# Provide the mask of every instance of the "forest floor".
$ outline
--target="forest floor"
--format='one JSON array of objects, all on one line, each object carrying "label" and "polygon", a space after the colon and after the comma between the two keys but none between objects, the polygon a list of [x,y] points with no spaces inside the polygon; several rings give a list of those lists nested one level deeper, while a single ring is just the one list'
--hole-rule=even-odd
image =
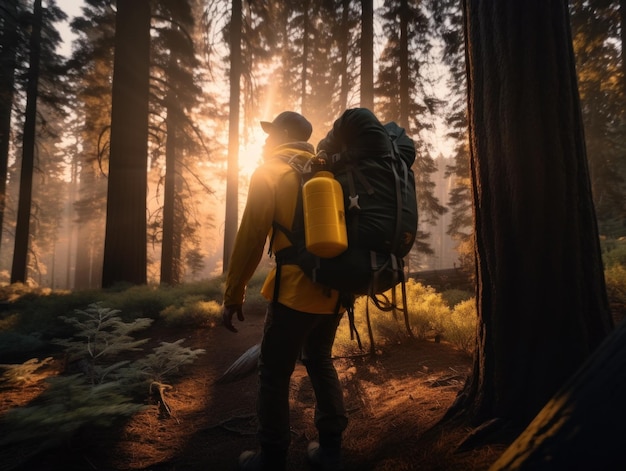
[{"label": "forest floor", "polygon": [[[255,428],[256,374],[231,383],[216,385],[216,381],[239,356],[261,338],[264,312],[246,312],[246,322],[238,325],[240,333],[234,334],[219,326],[188,329],[153,326],[148,334],[154,344],[185,338],[184,346],[206,350],[165,393],[172,415],[165,414],[156,400],[152,400],[147,408],[119,426],[105,429],[89,428],[64,447],[39,456],[20,469],[32,471],[82,470],[223,471],[236,470],[239,453],[256,447]],[[486,445],[461,453],[456,448],[471,430],[466,426],[440,420],[453,402],[471,369],[471,358],[447,344],[426,340],[408,340],[403,343],[381,346],[375,356],[336,359],[335,363],[344,388],[349,424],[344,437],[345,470],[424,470],[459,471],[486,470],[505,449],[507,444]],[[314,394],[303,366],[298,364],[291,381],[291,413],[292,443],[289,454],[289,470],[310,470],[305,457],[308,442],[317,437],[313,422]],[[0,414],[9,408],[26,404],[39,394],[43,386],[39,383],[16,390],[4,390],[0,396]],[[16,455],[27,450],[15,450]]]}]

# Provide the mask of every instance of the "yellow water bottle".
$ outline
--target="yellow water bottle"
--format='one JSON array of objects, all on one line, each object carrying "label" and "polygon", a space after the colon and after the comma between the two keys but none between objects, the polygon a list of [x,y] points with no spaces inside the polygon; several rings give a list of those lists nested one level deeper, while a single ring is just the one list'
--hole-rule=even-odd
[{"label": "yellow water bottle", "polygon": [[343,196],[343,192],[340,184],[329,171],[319,171],[308,181],[303,185],[303,200],[305,235],[305,241],[307,250],[315,255],[325,258],[331,258],[337,256],[347,249],[348,245]]}]

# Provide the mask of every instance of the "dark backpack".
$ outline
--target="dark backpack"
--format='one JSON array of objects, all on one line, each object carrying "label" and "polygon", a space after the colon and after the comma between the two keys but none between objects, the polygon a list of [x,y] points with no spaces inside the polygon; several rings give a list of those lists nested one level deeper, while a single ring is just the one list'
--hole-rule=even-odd
[{"label": "dark backpack", "polygon": [[383,125],[368,108],[347,109],[335,122],[331,130],[318,146],[318,166],[306,162],[288,161],[301,176],[302,185],[315,173],[316,168],[331,171],[342,186],[348,236],[348,249],[335,258],[320,258],[307,251],[305,245],[301,190],[299,196],[292,228],[286,228],[274,222],[274,232],[281,229],[293,245],[276,253],[278,286],[281,264],[297,264],[314,281],[339,291],[343,305],[351,309],[355,295],[369,295],[380,309],[395,309],[395,302],[382,306],[377,296],[401,283],[405,300],[403,257],[408,254],[414,242],[417,230],[418,214],[414,175],[411,167],[415,159],[415,145],[402,128],[393,122]]}]

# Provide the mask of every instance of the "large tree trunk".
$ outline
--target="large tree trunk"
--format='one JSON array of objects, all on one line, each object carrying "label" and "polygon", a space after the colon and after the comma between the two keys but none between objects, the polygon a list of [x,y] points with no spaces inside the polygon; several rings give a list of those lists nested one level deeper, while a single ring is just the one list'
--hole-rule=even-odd
[{"label": "large tree trunk", "polygon": [[360,106],[374,111],[374,90],[373,45],[374,41],[373,30],[373,0],[361,0],[362,11],[361,18],[362,31],[361,32],[361,73]]},{"label": "large tree trunk", "polygon": [[147,280],[146,213],[147,181],[148,104],[149,98],[150,0],[118,0],[117,4],[111,126],[111,148],[110,152],[105,245],[103,267],[102,287],[109,287],[116,283],[145,284]]},{"label": "large tree trunk", "polygon": [[626,370],[626,323],[622,322],[616,331],[611,334],[560,392],[553,397],[527,428],[492,466],[491,471],[508,470],[548,471],[567,470],[609,470],[626,469],[626,454],[623,449],[626,435],[626,381],[623,374]]},{"label": "large tree trunk", "polygon": [[20,185],[17,218],[15,233],[15,240],[11,276],[11,283],[26,282],[27,278],[27,267],[30,230],[30,217],[32,201],[32,194],[36,129],[38,86],[40,66],[41,42],[41,33],[43,17],[42,0],[35,0],[33,11],[30,44],[30,52],[25,117],[23,137],[22,160],[20,178]]},{"label": "large tree trunk", "polygon": [[230,32],[230,46],[231,50],[230,61],[230,93],[228,160],[226,190],[223,260],[223,274],[228,271],[231,255],[238,226],[238,181],[239,177],[238,166],[239,140],[239,130],[240,84],[242,64],[241,51],[242,7],[241,0],[232,0],[232,12]]},{"label": "large tree trunk", "polygon": [[600,344],[613,326],[606,295],[598,234],[590,187],[566,1],[499,1],[465,0],[466,35],[471,163],[475,219],[477,274],[478,332],[473,374],[457,404],[477,422],[497,417],[524,427]]}]

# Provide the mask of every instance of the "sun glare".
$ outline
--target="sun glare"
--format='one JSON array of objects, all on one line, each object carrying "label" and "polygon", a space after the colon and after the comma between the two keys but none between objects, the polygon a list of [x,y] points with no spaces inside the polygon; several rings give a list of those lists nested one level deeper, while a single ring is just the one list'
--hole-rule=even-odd
[{"label": "sun glare", "polygon": [[239,155],[239,172],[248,176],[250,176],[262,161],[262,157],[263,147],[267,136],[259,125],[248,131],[247,140],[241,145]]}]

